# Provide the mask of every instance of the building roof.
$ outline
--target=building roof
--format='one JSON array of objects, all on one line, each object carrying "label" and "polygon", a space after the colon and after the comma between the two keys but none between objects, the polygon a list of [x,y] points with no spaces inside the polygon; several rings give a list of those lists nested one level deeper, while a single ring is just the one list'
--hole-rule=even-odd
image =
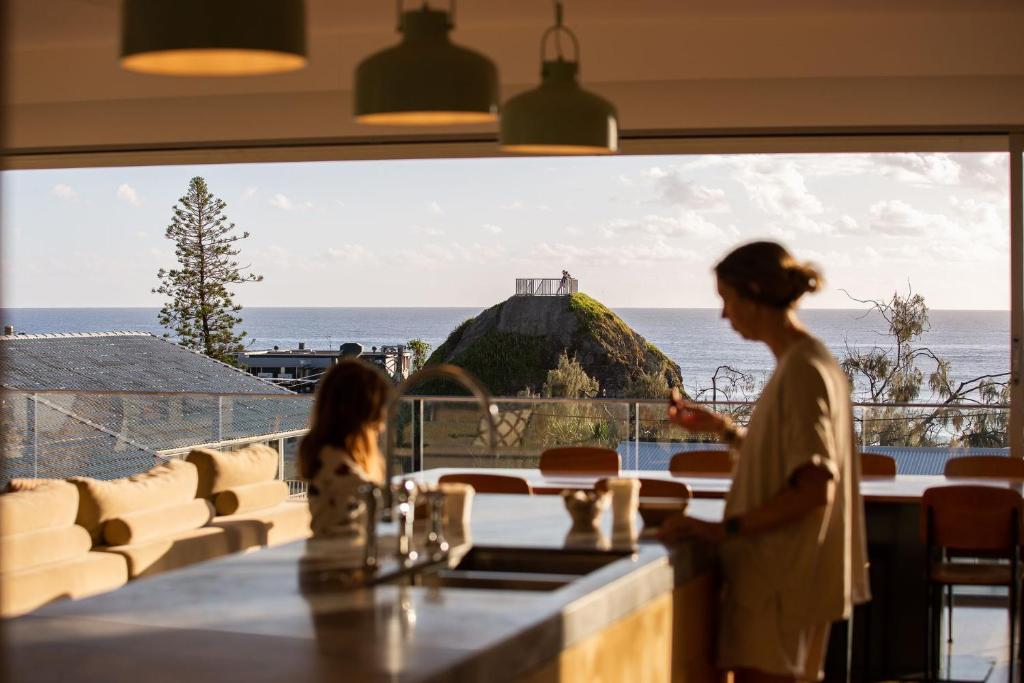
[{"label": "building roof", "polygon": [[125,392],[133,391],[164,392],[291,394],[287,390],[149,333],[122,331],[97,333],[20,335],[0,336],[5,364],[0,377],[0,385],[9,389],[34,390],[71,390]]},{"label": "building roof", "polygon": [[306,429],[312,397],[299,395],[147,333],[113,332],[109,333],[0,336],[0,349],[6,361],[0,383],[7,389],[0,404],[4,426],[4,457],[0,464],[0,483],[15,477],[43,477],[64,478],[78,475],[109,479],[145,471],[163,459],[162,453],[199,445],[254,440]]}]

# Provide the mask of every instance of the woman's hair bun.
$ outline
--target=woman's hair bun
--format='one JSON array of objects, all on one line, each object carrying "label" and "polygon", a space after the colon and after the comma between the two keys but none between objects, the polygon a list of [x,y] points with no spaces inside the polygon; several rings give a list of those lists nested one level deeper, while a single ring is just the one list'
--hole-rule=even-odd
[{"label": "woman's hair bun", "polygon": [[747,243],[735,249],[716,265],[715,270],[717,276],[741,295],[756,302],[778,308],[789,308],[804,294],[819,291],[824,285],[823,277],[817,267],[807,262],[799,262],[779,243],[767,241]]}]

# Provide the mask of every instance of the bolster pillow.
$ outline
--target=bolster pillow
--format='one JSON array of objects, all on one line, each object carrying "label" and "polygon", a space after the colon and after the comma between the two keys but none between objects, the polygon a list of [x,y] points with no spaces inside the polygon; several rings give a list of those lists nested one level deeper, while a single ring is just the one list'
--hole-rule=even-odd
[{"label": "bolster pillow", "polygon": [[129,513],[107,520],[103,526],[103,535],[106,543],[112,546],[128,545],[171,536],[205,526],[214,515],[208,500],[194,499],[190,501],[138,512]]},{"label": "bolster pillow", "polygon": [[275,480],[278,472],[278,454],[276,450],[261,444],[254,444],[234,451],[220,452],[203,448],[193,449],[185,459],[196,466],[199,478],[197,498],[212,498],[217,494],[230,488]]},{"label": "bolster pillow", "polygon": [[10,483],[8,493],[0,494],[0,535],[21,534],[53,528],[73,526],[79,507],[79,493],[75,486],[64,481],[45,479],[40,480],[16,479]]},{"label": "bolster pillow", "polygon": [[91,537],[83,527],[73,525],[57,527],[0,537],[0,572],[7,572],[76,559],[88,553],[92,545]]},{"label": "bolster pillow", "polygon": [[81,499],[76,522],[88,530],[96,544],[101,540],[104,525],[108,520],[125,515],[187,502],[195,499],[198,482],[196,467],[190,463],[179,460],[170,460],[144,473],[124,478],[107,481],[98,480],[85,477],[75,477],[68,479],[78,487]]},{"label": "bolster pillow", "polygon": [[233,487],[217,494],[214,499],[217,515],[224,515],[238,514],[273,507],[285,501],[289,495],[289,489],[286,482],[277,480]]}]

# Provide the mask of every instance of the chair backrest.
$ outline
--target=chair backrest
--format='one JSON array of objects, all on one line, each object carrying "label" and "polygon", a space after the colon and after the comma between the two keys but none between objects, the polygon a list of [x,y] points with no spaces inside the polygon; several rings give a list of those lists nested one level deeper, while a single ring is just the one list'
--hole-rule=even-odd
[{"label": "chair backrest", "polygon": [[665,497],[689,499],[692,498],[692,490],[690,486],[682,482],[656,479],[640,478],[640,496],[649,497]]},{"label": "chair backrest", "polygon": [[547,449],[540,455],[539,470],[544,474],[560,473],[564,474],[581,473],[612,474],[617,475],[620,469],[620,455],[614,450],[609,448],[595,447],[563,447]]},{"label": "chair backrest", "polygon": [[966,477],[1012,479],[1024,479],[1024,459],[1020,458],[1003,456],[965,456],[952,458],[945,463],[944,475],[948,477]]},{"label": "chair backrest", "polygon": [[438,483],[458,483],[471,485],[477,493],[532,494],[532,490],[528,482],[523,478],[511,476],[479,473],[455,473],[443,475],[439,478]]},{"label": "chair backrest", "polygon": [[893,457],[883,454],[864,452],[860,453],[862,475],[869,476],[895,477],[897,474],[897,464]]},{"label": "chair backrest", "polygon": [[957,485],[931,488],[925,491],[921,500],[921,534],[923,540],[931,545],[945,547],[963,551],[983,551],[987,552],[1008,551],[1019,541],[1019,527],[1024,504],[1020,493],[1010,489],[985,486]]},{"label": "chair backrest", "polygon": [[695,476],[728,477],[732,475],[732,460],[729,452],[725,450],[702,450],[698,451],[683,451],[672,456],[668,469],[674,474],[683,474]]}]

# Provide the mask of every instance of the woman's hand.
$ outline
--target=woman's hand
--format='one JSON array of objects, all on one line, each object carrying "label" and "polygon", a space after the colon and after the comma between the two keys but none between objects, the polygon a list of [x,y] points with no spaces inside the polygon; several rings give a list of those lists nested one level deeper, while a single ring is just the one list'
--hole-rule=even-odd
[{"label": "woman's hand", "polygon": [[670,421],[692,432],[720,434],[725,430],[728,422],[727,418],[701,405],[683,399],[678,390],[673,387],[667,414]]},{"label": "woman's hand", "polygon": [[725,537],[724,525],[720,523],[710,522],[686,516],[685,513],[680,513],[665,520],[661,526],[658,533],[659,539],[666,543],[674,543],[691,539],[700,539],[716,543],[722,541]]}]

